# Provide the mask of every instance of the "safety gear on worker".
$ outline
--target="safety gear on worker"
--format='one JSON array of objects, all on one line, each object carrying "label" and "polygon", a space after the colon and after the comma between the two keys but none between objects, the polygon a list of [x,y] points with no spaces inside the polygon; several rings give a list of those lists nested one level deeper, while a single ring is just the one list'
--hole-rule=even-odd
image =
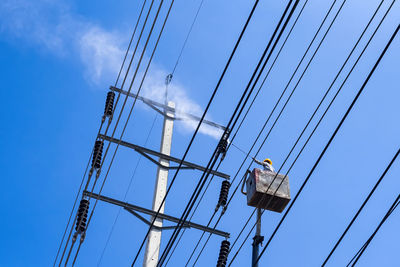
[{"label": "safety gear on worker", "polygon": [[258,159],[253,158],[254,162],[255,162],[260,165],[263,166],[264,170],[270,171],[273,172],[275,171],[272,165],[272,161],[268,158],[266,158],[263,162],[256,160]]},{"label": "safety gear on worker", "polygon": [[268,158],[267,158],[263,161],[266,162],[272,165],[272,161]]}]

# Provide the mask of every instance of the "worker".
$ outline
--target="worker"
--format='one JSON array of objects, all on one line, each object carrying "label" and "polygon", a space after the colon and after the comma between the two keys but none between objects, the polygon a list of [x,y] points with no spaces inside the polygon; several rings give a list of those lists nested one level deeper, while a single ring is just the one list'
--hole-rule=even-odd
[{"label": "worker", "polygon": [[264,170],[268,171],[275,172],[274,168],[273,168],[271,159],[267,158],[262,162],[254,158],[253,157],[254,162],[256,162],[258,164],[263,166]]}]

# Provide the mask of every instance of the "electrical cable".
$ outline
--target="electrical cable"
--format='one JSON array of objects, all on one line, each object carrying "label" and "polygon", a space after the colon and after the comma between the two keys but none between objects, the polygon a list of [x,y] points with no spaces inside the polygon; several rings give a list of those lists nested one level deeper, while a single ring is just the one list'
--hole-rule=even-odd
[{"label": "electrical cable", "polygon": [[[173,75],[179,62],[187,42],[192,31],[194,25],[197,19],[199,13],[203,4],[204,0],[202,0],[198,8],[189,30],[187,34],[179,55],[177,59],[173,69],[172,74]],[[99,266],[103,257],[105,251],[110,239],[122,208],[120,208],[112,226],[110,233],[106,242],[106,244],[102,252],[98,265]],[[135,176],[136,170],[140,162],[141,158],[141,156],[139,156],[139,158],[138,162],[136,166],[130,182],[129,184],[123,201],[125,201],[128,192],[134,176]],[[144,146],[146,146],[149,137],[152,130],[157,117],[157,113],[154,119],[152,126],[149,132]],[[169,82],[168,84],[167,82],[166,87],[167,89]]]},{"label": "electrical cable", "polygon": [[[127,94],[125,98],[124,102],[115,127],[112,136],[115,134],[116,128],[121,117],[122,113],[127,101],[128,96],[131,90],[139,68],[151,36],[160,11],[164,0],[161,0],[159,7],[156,14],[153,22],[148,36],[139,60]],[[138,90],[137,94],[139,94],[143,83],[144,78],[145,78],[152,59],[159,42],[161,36],[171,9],[173,5],[171,5],[159,34],[154,48],[148,64],[144,75],[142,81],[141,85]],[[119,146],[120,142],[119,141],[115,150],[108,169],[100,190],[101,191],[104,185],[110,169],[115,156]],[[128,122],[137,99],[136,97],[133,104],[129,114],[123,130],[121,136],[122,137],[124,133]],[[98,199],[97,197],[93,208],[88,221],[86,228],[91,220],[94,210],[97,204]],[[94,182],[89,198],[90,199],[96,183]],[[72,251],[73,243],[71,246],[70,252]],[[106,152],[110,146],[109,142]],[[104,157],[101,164],[101,166],[104,162]],[[79,251],[78,249],[76,257]],[[151,9],[151,5],[150,7],[149,11]]]},{"label": "electrical cable", "polygon": [[201,1],[198,7],[195,15],[190,27],[183,44],[180,51],[179,55],[175,63],[172,71],[171,74],[173,76],[179,63],[182,56],[184,50],[188,41],[190,35],[193,29],[195,23],[198,17],[200,11],[203,5],[204,0],[201,0]]},{"label": "electrical cable", "polygon": [[[375,35],[376,31],[375,32],[371,38],[370,39],[368,43],[359,57],[351,70],[347,76],[345,80],[342,84],[338,91],[332,100],[328,107],[311,134],[307,140],[303,147],[290,167],[286,175],[288,174],[300,155],[303,150],[315,131],[325,115],[329,108],[330,107],[342,88],[345,82],[349,76],[359,60],[362,55],[367,47],[369,43],[373,37]],[[242,247],[244,243],[248,238],[251,232],[254,228],[255,224],[254,224],[246,238],[244,242],[242,243],[241,247]],[[253,216],[251,216],[247,222],[246,221],[246,226],[250,219]],[[282,183],[277,187],[279,188]],[[277,190],[276,190],[274,194],[275,194]],[[253,215],[254,214],[254,210],[253,213]]]},{"label": "electrical cable", "polygon": [[347,265],[347,267],[351,265],[352,267],[356,266],[355,265],[363,254],[373,239],[382,226],[390,216],[393,213],[400,203],[400,194],[399,194],[379,224],[373,233],[364,244]]},{"label": "electrical cable", "polygon": [[[271,45],[288,10],[293,0],[288,2],[288,3],[284,13],[265,49],[252,75],[246,88],[241,97],[229,122],[226,127],[225,131],[221,138],[220,143],[225,136],[229,137],[229,129],[233,129],[237,122],[263,71],[283,32],[286,27],[288,22],[292,16],[294,11],[300,1],[296,0],[281,30],[278,35],[276,40],[271,49],[267,57],[264,62],[265,55],[266,56],[270,46]],[[198,183],[178,223],[177,227],[171,237],[159,261],[158,266],[161,266],[177,237],[182,227],[182,222],[185,222],[203,187],[210,173],[203,172],[203,174]],[[213,168],[217,161],[218,156],[214,158],[214,156],[218,150],[218,146],[217,146],[207,166],[206,170],[213,169]],[[236,112],[240,109],[237,116],[236,117]],[[253,78],[257,75],[256,79]],[[249,91],[250,85],[251,89]],[[243,103],[241,102],[245,99]],[[252,82],[253,84],[251,87]]]},{"label": "electrical cable", "polygon": [[[303,5],[293,24],[279,50],[272,63],[263,80],[258,89],[256,94],[254,96],[252,101],[247,109],[247,110],[240,123],[235,133],[232,138],[232,140],[235,138],[241,127],[249,112],[255,101],[267,79],[279,56],[292,32],[294,28],[297,24],[298,20],[302,14],[304,9],[308,2],[308,0],[306,0]],[[276,105],[276,107],[279,103],[284,94],[284,92],[283,92],[280,97]],[[246,152],[243,153],[246,154]]]},{"label": "electrical cable", "polygon": [[[62,237],[56,256],[53,265],[53,267],[56,265],[57,259],[59,255],[62,245],[64,241],[67,230],[72,218],[74,210],[82,188],[90,163],[90,161],[93,155],[93,149],[92,149],[83,177],[77,193],[76,196],[69,218]],[[116,86],[118,82],[122,71],[125,64],[126,59],[130,49],[132,41],[136,31],[139,22],[146,2],[146,0],[144,0],[140,13],[138,18],[127,49],[119,72],[115,83]],[[97,134],[96,136],[98,136],[101,131],[104,121],[102,121]],[[97,157],[98,155],[94,156]]]},{"label": "electrical cable", "polygon": [[275,235],[277,231],[296,201],[301,192],[316,168],[332,142],[336,135],[339,130],[357,101],[371,77],[375,71],[392,42],[396,36],[400,28],[400,24],[396,29],[377,60],[367,77],[360,89],[345,113],[337,127],[319,156],[317,160],[310,171],[295,197],[289,205],[280,221],[275,229],[269,239],[258,258],[256,262],[258,262],[261,257],[265,252],[266,249]]},{"label": "electrical cable", "polygon": [[[168,18],[174,2],[173,0],[170,5],[166,16],[159,34],[154,48],[147,66],[140,85],[137,94],[138,96],[142,87],[143,83],[148,71],[150,65],[164,29]],[[128,117],[121,134],[120,139],[111,160],[110,165],[107,171],[106,175],[100,188],[99,194],[99,196],[105,184],[106,179],[108,175],[112,164],[115,158],[115,156],[120,144],[120,142],[125,131],[130,118],[137,99],[137,97],[135,97],[135,99],[130,111],[128,115]],[[134,75],[133,79],[132,79],[128,93],[125,99],[125,103],[130,91],[130,89],[131,89],[138,70],[138,68],[137,68]],[[88,226],[90,222],[94,212],[94,210],[98,201],[98,197],[97,197],[93,208],[88,221]],[[138,65],[139,66],[144,54],[147,45],[151,35],[151,33],[150,33],[145,45],[145,47],[142,54],[140,59]],[[163,3],[163,0],[162,0],[159,7],[156,16],[156,19],[158,15],[160,10]],[[156,20],[155,18],[155,20],[150,31],[150,32],[153,30]],[[92,193],[94,188],[93,186]]]},{"label": "electrical cable", "polygon": [[[306,0],[302,7],[293,24],[289,32],[279,50],[264,79],[256,94],[253,99],[244,116],[238,128],[233,136],[229,145],[228,150],[231,144],[232,145],[238,149],[240,151],[245,154],[247,153],[245,152],[236,145],[233,142],[240,128],[250,109],[258,95],[265,81],[274,65],[282,50],[292,32],[294,27],[297,23],[298,20],[304,9],[306,4],[307,4],[308,0]],[[203,232],[196,245],[187,263],[188,264],[190,260],[201,241],[205,233],[206,232]],[[200,199],[199,203],[196,205],[199,205],[205,194],[212,180],[212,178],[211,178],[201,198]],[[245,162],[246,161],[244,161],[239,169],[239,170],[233,178],[231,183],[233,184],[241,168]],[[261,131],[255,142],[254,142],[252,147],[255,147],[254,146],[258,139],[262,131]],[[215,215],[215,213],[214,213],[211,218],[208,225],[207,226],[211,223],[212,220]],[[202,250],[194,263],[195,265],[197,261],[202,252]],[[207,243],[211,235],[209,235],[208,240],[205,242]],[[234,194],[237,190],[238,185],[234,192]],[[219,166],[218,164],[217,169],[218,171]],[[221,216],[225,213],[221,213],[221,215],[219,216]],[[247,160],[248,154],[246,158],[245,160]],[[263,128],[264,129],[266,124],[265,124]],[[202,249],[203,251],[204,247],[204,245]],[[195,214],[193,213],[192,217]],[[253,159],[256,157],[252,157]],[[227,205],[225,209],[226,209],[228,205]],[[230,200],[228,203],[229,204]]]},{"label": "electrical cable", "polygon": [[[360,59],[364,53],[369,44],[375,35],[381,24],[389,11],[391,7],[390,7],[384,16],[367,43],[356,61],[348,74],[335,95],[326,109],[324,113],[317,124],[300,151],[294,161],[285,175],[289,175],[288,174],[301,154],[307,144],[332,104],[343,87],[345,83],[357,64]],[[349,55],[343,64],[341,68],[333,81],[328,89],[314,113],[303,130],[301,134],[297,140],[295,145],[290,152],[286,158],[285,162],[282,164],[286,164],[285,163],[304,132],[319,108],[325,98],[334,84],[343,69],[347,63],[358,44],[372,21],[377,13],[383,2],[382,0],[380,4],[376,9],[374,14],[368,23]],[[244,244],[244,243],[248,238],[251,232],[254,228],[256,224],[254,224],[246,238],[242,243],[241,248]],[[254,214],[256,209],[255,209],[247,221],[244,227],[246,227],[249,222],[251,218]],[[238,237],[240,236],[244,229],[243,227]],[[278,174],[283,166],[278,170]],[[272,198],[268,201],[271,202]],[[278,187],[279,188],[283,181]],[[275,193],[278,191],[276,189]]]},{"label": "electrical cable", "polygon": [[[101,253],[100,259],[99,260],[97,266],[100,266],[101,263],[106,250],[109,244],[110,240],[115,228],[115,226],[119,218],[120,213],[123,207],[119,207],[118,212],[112,225],[110,232],[108,236],[104,247]],[[138,160],[135,167],[132,175],[127,187],[123,200],[123,202],[125,202],[129,191],[138,168],[140,163],[143,156],[139,154]],[[152,124],[149,130],[145,141],[142,147],[146,147],[158,116],[158,114],[155,114]]]},{"label": "electrical cable", "polygon": [[242,30],[231,54],[225,66],[221,75],[213,92],[200,120],[185,152],[180,163],[179,164],[174,176],[166,192],[166,194],[156,214],[153,218],[153,220],[148,230],[144,239],[141,244],[135,257],[133,261],[132,266],[134,265],[146,240],[147,237],[157,217],[160,212],[160,209],[164,203],[167,196],[176,178],[177,174],[181,167],[183,162],[185,159],[201,125],[210,106],[215,96],[228,68],[233,57],[242,38],[249,22],[250,21],[259,1],[260,0],[256,0],[256,1]]},{"label": "electrical cable", "polygon": [[[325,38],[327,33],[329,32],[330,27],[329,27],[323,38],[320,43],[317,49],[314,53],[302,75],[290,95],[285,104],[281,110],[275,121],[257,152],[255,156],[256,158],[263,145],[269,136],[269,135],[279,119],[287,104],[304,74],[314,57]],[[298,69],[309,50],[318,34],[324,23],[326,19],[329,15],[333,7],[337,0],[335,0],[332,4],[325,17],[319,28],[313,38],[301,60],[296,69],[294,73],[286,86],[285,92],[291,81]],[[255,145],[264,129],[269,121],[284,93],[284,91],[281,96],[265,122],[263,127],[259,133],[250,150],[246,158],[245,158],[236,174],[234,179],[236,178],[241,169],[248,157],[248,156]],[[209,235],[208,239],[203,246],[202,251],[203,251],[207,243],[211,236]],[[336,14],[335,19],[343,6],[343,3],[342,5]],[[230,249],[232,251],[232,247],[236,244],[237,238]],[[238,187],[241,184],[239,183],[236,188],[234,192],[236,192]],[[216,224],[217,225],[221,218],[219,218]],[[252,161],[249,166],[250,168]],[[198,259],[201,254],[200,252]],[[229,200],[228,204],[231,202]],[[221,215],[220,217],[222,217],[222,213]]]},{"label": "electrical cable", "polygon": [[[236,135],[241,127],[243,122],[247,115],[250,109],[259,93],[261,88],[264,83],[281,52],[293,30],[294,26],[296,25],[298,20],[304,9],[306,4],[307,4],[308,0],[306,0],[301,9],[296,19],[284,41],[277,54],[263,81],[262,83],[245,114],[238,128],[232,138],[230,144],[229,142],[228,151],[231,144],[232,145],[240,151],[245,154],[247,153],[243,151],[243,150],[233,143],[234,138],[235,140]],[[206,187],[189,220],[191,220],[196,212],[198,207],[203,199],[205,194],[207,191],[213,179],[214,174],[209,181]],[[187,229],[183,229],[183,231],[177,242],[174,247],[173,250],[168,259],[165,266],[167,266],[168,263],[175,251],[180,242],[182,237]],[[203,233],[198,242],[196,246],[197,247],[202,238],[204,234],[205,233]],[[212,215],[210,220],[212,220],[215,215],[215,213]],[[232,181],[232,185],[234,181],[236,177],[236,176],[235,176]],[[220,164],[219,164],[216,169],[217,171],[219,168]]]},{"label": "electrical cable", "polygon": [[[254,97],[247,110],[229,144],[228,148],[229,150],[230,144],[236,148],[244,154],[246,155],[246,152],[233,143],[233,142],[243,123],[248,113],[259,93],[268,76],[281,52],[293,30],[306,5],[309,0],[306,0],[303,5],[293,24],[286,37],[270,67],[263,81]],[[213,176],[208,183],[192,215],[193,216],[204,196],[210,185],[212,181]],[[200,243],[205,233],[203,232],[196,245],[187,263],[188,264],[196,249]],[[175,250],[184,233],[186,229],[185,228],[174,249]],[[231,183],[233,184],[241,168],[239,170],[234,177]],[[203,250],[205,246],[204,245],[201,251],[194,264],[196,263]],[[215,215],[214,213],[209,221],[211,221]],[[206,242],[207,243],[211,235],[210,234]],[[234,192],[234,194],[237,190],[238,186],[237,186]],[[258,139],[258,137],[253,145],[253,147]],[[218,164],[217,169],[218,171],[219,166]],[[254,159],[256,157],[250,157]],[[228,207],[226,206],[225,210]],[[243,161],[242,167],[244,163]],[[247,156],[246,159],[247,161]]]},{"label": "electrical cable", "polygon": [[365,199],[360,207],[344,231],[331,250],[321,266],[325,266],[334,252],[345,236],[365,206],[368,202],[371,197],[391,167],[393,163],[396,159],[400,152],[400,148],[395,155],[374,186],[368,195]]},{"label": "electrical cable", "polygon": [[123,62],[120,69],[114,86],[117,86],[118,82],[124,66],[126,60],[132,43],[141,17],[147,0],[144,0],[138,17],[134,30],[131,36],[130,42],[129,43],[128,48],[124,56]]}]

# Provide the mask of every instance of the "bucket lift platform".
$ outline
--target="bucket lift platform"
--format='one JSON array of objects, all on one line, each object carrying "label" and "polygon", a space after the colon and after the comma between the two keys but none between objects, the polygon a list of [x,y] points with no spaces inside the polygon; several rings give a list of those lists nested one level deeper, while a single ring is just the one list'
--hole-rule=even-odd
[{"label": "bucket lift platform", "polygon": [[289,181],[287,176],[273,172],[256,168],[249,174],[246,183],[247,205],[259,208],[281,213],[289,202],[291,198],[290,199],[290,194]]}]

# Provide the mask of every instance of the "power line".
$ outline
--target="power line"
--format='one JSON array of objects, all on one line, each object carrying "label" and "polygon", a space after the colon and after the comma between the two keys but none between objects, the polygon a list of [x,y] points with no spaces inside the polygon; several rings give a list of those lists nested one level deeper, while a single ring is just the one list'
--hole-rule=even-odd
[{"label": "power line", "polygon": [[[247,110],[238,127],[229,144],[228,148],[228,150],[231,145],[233,146],[246,155],[247,152],[246,152],[233,143],[234,140],[241,127],[243,122],[247,116],[248,113],[258,95],[270,72],[275,64],[275,63],[293,30],[294,26],[296,25],[298,20],[304,9],[308,1],[309,0],[306,0],[301,9],[292,26],[290,30],[273,61],[263,81],[254,97]],[[193,217],[195,213],[210,185],[213,179],[213,177],[212,176],[203,192],[203,193],[192,214],[190,219],[189,220]],[[186,230],[187,229],[184,229],[173,250],[169,257],[167,262],[166,265],[167,265],[170,259],[178,245],[179,245],[180,241]],[[201,240],[205,232],[203,232],[201,237],[196,246],[196,248],[201,241]],[[233,184],[237,176],[237,174],[236,174],[231,183]],[[211,217],[211,221],[215,215],[215,212]],[[216,169],[218,170],[220,166],[220,164],[219,164]]]},{"label": "power line", "polygon": [[[286,86],[284,91],[268,117],[247,155],[236,174],[234,179],[236,178],[241,169],[248,157],[248,156],[258,140],[273,114],[283,95],[301,64],[313,43],[326,19],[330,13],[336,1],[335,0],[328,11],[324,19],[308,47],[297,67],[291,78]],[[255,158],[257,156],[264,144],[268,138],[272,130],[276,124],[285,108],[286,108],[287,104],[308,67],[315,55],[322,43],[329,29],[328,29],[324,37],[321,41],[317,49],[314,53],[302,75],[290,95],[273,124],[256,153]],[[210,234],[200,253],[198,257],[200,256],[206,245],[211,236]],[[244,229],[243,228],[238,237],[234,242],[230,250],[232,250],[232,248],[240,236]],[[217,226],[222,216],[222,213],[219,218],[214,227]],[[234,192],[236,192],[240,184],[239,182]],[[228,202],[228,206],[232,198],[233,194]],[[336,15],[337,16],[341,9],[339,9]],[[249,169],[252,163],[252,161],[249,165]],[[251,219],[249,218],[248,222]],[[253,213],[254,215],[254,210]]]},{"label": "power line", "polygon": [[[264,83],[282,50],[291,33],[299,18],[307,2],[306,1],[299,13],[296,19],[278,52],[264,79],[252,101],[243,118],[231,141],[230,145],[237,147],[242,153],[246,154],[247,153],[236,146],[233,142],[249,110],[254,102]],[[247,159],[252,149],[255,145],[262,132],[266,125],[269,120],[269,118],[259,133],[251,148],[243,162],[233,178],[232,185],[236,179],[239,172],[240,172],[241,168]],[[205,233],[203,232],[196,245],[187,263],[188,264],[196,249],[200,243]],[[285,24],[278,37],[274,45],[275,46],[279,41],[281,35],[286,27],[287,22],[288,23],[289,19],[287,19]],[[200,256],[211,235],[210,234],[198,256],[194,264],[196,263]],[[267,61],[264,62],[263,70],[269,58],[272,54],[273,48],[268,57]],[[205,192],[212,181],[210,180],[203,194],[204,197]],[[214,213],[210,219],[209,224],[210,224],[212,220],[216,213]],[[229,204],[231,199],[233,198],[233,194],[228,202],[225,209],[226,209]],[[220,217],[218,220],[222,217],[224,213],[221,213]],[[234,193],[236,192],[239,185],[235,189]],[[275,28],[278,29],[279,25]],[[218,164],[217,168],[218,170],[219,166]],[[258,81],[259,76],[256,80]],[[254,82],[254,87],[256,84]],[[272,37],[271,41],[274,38]],[[200,200],[201,201],[202,197]]]},{"label": "power line", "polygon": [[[101,253],[97,266],[100,266],[102,260],[106,250],[108,246],[116,224],[118,220],[122,207],[119,207],[118,212],[115,219],[113,223],[109,234],[104,247]],[[126,190],[123,200],[125,202],[129,191],[138,168],[142,158],[142,155],[139,155],[138,160],[135,167],[132,175]],[[158,114],[157,113],[154,117],[152,124],[149,130],[145,141],[143,145],[144,147],[146,146],[148,142],[158,116]]]},{"label": "power line", "polygon": [[[55,266],[63,243],[65,238],[66,233],[69,225],[71,221],[72,216],[78,199],[88,170],[90,163],[90,159],[92,158],[93,154],[93,148],[89,157],[88,162],[77,193],[76,196],[70,215],[61,240],[56,256],[54,261],[53,266]],[[116,80],[115,84],[117,84],[122,70],[125,64],[126,58],[129,52],[132,42],[134,36],[142,14],[144,6],[145,6],[146,0],[144,0],[141,10],[139,15],[130,41],[123,60],[121,67]],[[101,131],[104,121],[103,119],[99,128],[97,136]],[[118,103],[118,99],[117,99],[114,110],[115,110],[116,107]],[[110,121],[109,123],[106,130],[107,131],[110,124]],[[99,156],[97,155],[93,155],[97,158]],[[130,66],[132,62],[129,65],[128,70]]]},{"label": "power line", "polygon": [[[326,109],[310,135],[293,162],[289,168],[285,175],[288,175],[290,171],[306,146],[314,133],[330,108],[336,98],[340,92],[348,78],[354,69],[360,59],[379,28],[384,18],[383,18],[366,45],[356,61],[348,74],[339,88],[335,95]],[[244,243],[248,238],[251,232],[256,224],[254,224],[239,249],[240,250]],[[255,211],[255,209],[252,214],[249,218],[245,225],[247,225],[253,215]],[[333,85],[339,74],[338,72],[338,74],[332,83],[330,87]],[[283,183],[279,184],[278,188],[278,190],[281,185]],[[305,130],[308,124],[307,124],[303,131]],[[277,191],[277,189],[274,193],[274,196]],[[341,69],[343,69],[344,65],[343,65]],[[308,123],[310,123],[311,119],[310,120]],[[288,156],[285,161],[286,162]],[[242,232],[244,229],[243,227]],[[354,47],[353,50],[354,52]],[[278,172],[279,173],[280,169]]]},{"label": "power line", "polygon": [[[161,37],[167,21],[174,2],[172,0],[168,10],[163,23],[159,34],[148,63],[138,90],[137,94],[138,96],[141,90],[144,80],[146,77],[149,68],[155,53],[157,47]],[[142,54],[139,60],[138,66],[133,77],[127,94],[125,100],[124,104],[125,104],[131,89],[140,65],[142,59],[145,51],[153,29],[157,19],[158,15],[164,1],[162,0],[158,9],[148,37],[145,44]],[[119,141],[113,155],[108,169],[107,170],[106,175],[101,186],[99,192],[99,196],[103,188],[111,167],[120,144],[120,141]],[[123,135],[125,132],[128,123],[137,100],[136,96],[132,105],[125,124],[121,133],[120,140],[122,140]],[[96,205],[98,201],[98,197],[97,197],[93,208],[88,221],[87,225],[89,225],[95,209]],[[93,188],[94,190],[94,185]]]},{"label": "power line", "polygon": [[190,35],[193,29],[195,23],[198,17],[200,11],[203,5],[204,0],[201,0],[200,4],[199,5],[193,20],[190,27],[183,44],[180,51],[179,55],[174,65],[173,69],[171,73],[171,75],[174,75],[176,69],[179,63],[182,56],[183,52],[185,48]]},{"label": "power line", "polygon": [[[184,42],[180,51],[180,53],[177,59],[173,69],[172,74],[173,75],[179,62],[190,35],[192,31],[194,25],[197,19],[199,13],[203,4],[204,0],[202,0],[198,8],[189,30],[187,34]],[[110,239],[122,208],[120,208],[112,226],[110,233],[106,242],[106,244],[102,252],[98,265],[100,265],[100,263],[103,257],[105,251]],[[134,172],[131,179],[125,194],[124,200],[122,201],[125,201],[128,192],[134,176],[135,176],[136,170],[140,162],[141,157],[140,157],[134,170]],[[157,115],[156,115],[153,121],[153,123],[146,139],[144,146],[146,145],[151,132],[154,126],[155,120],[156,122]],[[167,88],[169,83],[167,83],[166,86]]]},{"label": "power line", "polygon": [[[286,26],[298,4],[299,1],[297,0],[292,7],[288,16],[279,34],[268,55],[264,62],[264,59],[283,20],[293,0],[288,2],[288,3],[284,13],[281,18],[281,19],[261,57],[241,97],[229,122],[226,127],[225,131],[220,141],[221,142],[225,136],[229,137],[230,130],[226,130],[229,129],[233,129],[235,126],[238,120],[264,69]],[[180,231],[182,227],[182,222],[185,222],[207,180],[210,173],[208,172],[207,174],[204,172],[197,185],[181,217],[180,222],[171,237],[159,261],[158,266],[162,265],[165,258],[168,254]],[[218,146],[217,146],[207,166],[207,169],[212,169],[216,163],[218,156],[214,158],[214,156],[218,149]],[[237,117],[236,114],[240,107]],[[243,103],[241,102],[245,99]],[[251,85],[251,89],[249,89]]]},{"label": "power line", "polygon": [[[240,129],[250,110],[256,99],[267,79],[279,56],[292,32],[298,21],[298,20],[303,12],[304,9],[308,2],[308,0],[306,0],[303,5],[293,24],[279,50],[272,63],[263,80],[258,89],[256,94],[254,96],[252,101],[247,109],[247,110],[240,123],[235,133],[232,138],[232,140],[235,138]],[[280,97],[277,103],[279,103],[281,99],[284,94],[284,92],[283,92]],[[233,142],[232,145],[234,145]],[[246,154],[246,152],[243,153]]]},{"label": "power line", "polygon": [[[381,1],[370,20],[364,29],[362,33],[345,61],[323,97],[306,125],[302,131],[296,142],[290,151],[281,167],[280,168],[277,173],[279,173],[283,166],[286,162],[297,144],[302,136],[326,97],[350,58],[375,16],[382,5],[383,1]],[[311,138],[323,119],[343,87],[348,78],[351,74],[357,64],[372,40],[380,26],[386,16],[384,16],[372,35],[355,62],[333,98],[326,109],[301,149],[293,162],[284,176],[287,176],[299,157]],[[255,208],[251,215],[248,219],[235,241],[236,242],[254,214],[256,210]],[[256,224],[254,224],[243,242],[235,255],[236,256],[250,235]],[[267,205],[271,202],[275,194],[281,185],[283,181],[279,185],[275,192],[273,196],[269,201]],[[274,181],[276,177],[275,175]]]},{"label": "power line", "polygon": [[400,203],[400,194],[399,194],[385,215],[375,230],[372,234],[367,240],[364,244],[354,256],[347,265],[347,267],[351,265],[352,267],[356,264],[367,248],[372,241],[375,236],[382,226],[390,216],[393,213]]},{"label": "power line", "polygon": [[[233,129],[239,118],[248,100],[268,61],[291,17],[298,4],[298,1],[296,1],[291,10],[282,28],[265,61],[264,59],[281,24],[292,2],[293,1],[289,1],[285,10],[279,22],[262,55],[242,96],[237,106],[235,111],[230,120],[226,128],[229,129]],[[190,200],[183,213],[181,218],[185,221],[194,205],[208,177],[209,173],[204,177],[205,173],[204,173],[199,182]],[[178,235],[181,228],[181,226],[177,227],[175,236],[173,235],[167,245],[167,247],[164,251],[163,255],[167,255]],[[238,109],[240,104],[242,106],[232,126],[231,127],[231,123],[234,119],[236,112]],[[212,169],[217,160],[215,157],[214,161],[211,157],[209,164],[212,164],[210,168]],[[248,94],[247,92],[249,88],[253,82],[254,77],[256,76],[257,72],[259,73],[255,81]],[[160,260],[159,265],[161,265],[165,259],[162,255]],[[241,103],[247,93],[246,101],[242,104]],[[258,70],[260,67],[263,61],[264,63],[259,71]],[[225,130],[224,136],[227,132]],[[211,219],[209,223],[210,225]]]},{"label": "power line", "polygon": [[[150,38],[159,14],[161,8],[163,3],[163,0],[160,3],[160,4],[154,19],[149,33],[139,60],[133,77],[129,88],[128,93],[129,93],[132,87],[142,60]],[[155,45],[147,67],[137,94],[139,95],[143,81],[146,76],[149,67],[157,47],[163,31],[172,6],[172,3],[168,12],[162,26]],[[118,143],[112,158],[108,169],[99,192],[101,192],[104,185],[110,169],[114,159],[119,146],[119,143]],[[121,135],[121,139],[122,138],[133,109],[135,105],[137,99],[136,97],[133,103],[129,114]],[[121,117],[122,112],[126,104],[128,95],[125,97],[123,105],[113,132],[112,136],[115,134],[116,128]],[[96,201],[93,208],[88,221],[86,228],[87,228],[90,222],[94,212],[98,200],[96,197]],[[94,190],[97,179],[93,185],[91,192]],[[103,158],[101,165],[103,165],[105,159]],[[80,245],[76,254],[75,259],[78,254]],[[109,142],[106,152],[110,146]],[[151,5],[149,11],[150,13]],[[72,245],[70,251],[71,253]],[[133,56],[131,61],[132,63]],[[89,197],[90,199],[90,194]]]},{"label": "power line", "polygon": [[[264,78],[247,110],[240,123],[234,135],[233,136],[230,144],[246,155],[245,159],[242,163],[238,171],[232,181],[232,185],[235,180],[243,165],[247,159],[252,149],[255,145],[258,139],[266,125],[269,120],[263,125],[265,125],[259,133],[258,137],[257,137],[248,153],[241,149],[236,145],[233,142],[242,125],[258,95],[266,80],[269,75],[286,43],[294,28],[305,7],[309,0],[306,0],[303,5],[293,24],[272,63]],[[211,236],[209,234],[208,238],[202,248],[194,263],[194,266],[201,255]],[[205,233],[203,232],[196,245],[189,259],[193,256],[193,254],[200,243]],[[211,178],[198,204],[199,205],[209,186],[212,180]],[[239,183],[227,204],[225,209],[227,208],[230,202],[237,190],[240,183]],[[219,216],[218,222],[220,220],[224,213],[221,213],[220,218]],[[209,221],[211,221],[215,215],[214,213]],[[192,217],[195,214],[193,213]],[[253,157],[253,159],[257,156]],[[219,164],[217,168],[219,168]],[[175,247],[176,248],[177,244]]]},{"label": "power line", "polygon": [[396,29],[392,36],[377,60],[357,94],[348,108],[334,132],[313,166],[302,185],[293,200],[289,205],[285,213],[280,221],[266,244],[257,260],[257,263],[261,257],[265,252],[266,249],[275,235],[277,231],[296,201],[298,197],[301,192],[316,168],[332,142],[336,135],[339,130],[357,101],[371,77],[375,71],[381,60],[386,53],[393,40],[397,34],[400,27],[400,24]]},{"label": "power line", "polygon": [[233,57],[242,38],[249,22],[250,21],[259,1],[260,0],[256,0],[256,1],[243,28],[227,62],[220,77],[214,90],[200,120],[186,150],[171,182],[166,192],[166,194],[156,214],[153,218],[152,222],[146,234],[145,238],[144,238],[132,263],[132,267],[137,259],[143,246],[150,231],[159,213],[161,208],[165,202],[166,197],[167,197],[181,167],[183,162],[186,157],[197,134],[202,123],[215,96],[228,68]]},{"label": "power line", "polygon": [[132,33],[130,41],[128,47],[124,56],[124,58],[120,69],[114,86],[117,86],[118,82],[124,66],[126,60],[133,40],[141,17],[147,0],[144,0],[141,8],[140,13],[137,20],[133,33]]},{"label": "power line", "polygon": [[399,149],[386,168],[364,201],[342,234],[324,261],[322,265],[324,267],[334,252],[345,236],[367,203],[387,173],[396,159],[400,152],[400,149]]}]

